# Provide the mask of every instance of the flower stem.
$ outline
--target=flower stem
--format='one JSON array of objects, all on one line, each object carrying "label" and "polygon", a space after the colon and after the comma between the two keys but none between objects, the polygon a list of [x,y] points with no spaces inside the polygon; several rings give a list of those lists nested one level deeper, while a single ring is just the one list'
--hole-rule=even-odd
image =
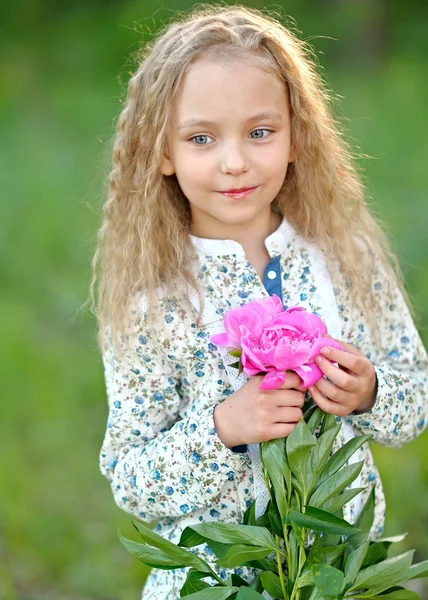
[{"label": "flower stem", "polygon": [[302,570],[305,563],[306,557],[305,553],[304,544],[300,543],[299,546],[299,554],[298,569],[296,578],[294,584],[290,600],[300,600],[300,589],[297,588],[297,583]]},{"label": "flower stem", "polygon": [[[280,551],[276,552],[278,572],[282,591],[283,592],[284,600],[288,600],[288,595],[286,586],[284,576],[282,565],[281,556],[282,555],[286,557],[288,563],[289,551],[287,555]],[[263,471],[263,477],[271,499],[272,500],[271,488],[269,484],[269,479],[265,471]],[[280,546],[280,537],[275,534],[275,539],[277,546]]]},{"label": "flower stem", "polygon": [[[279,553],[277,553],[277,560],[278,572],[282,590],[284,598],[284,600],[288,600],[288,595],[283,572],[281,558]],[[275,538],[278,545],[279,545],[279,540],[281,539],[276,534]]]}]

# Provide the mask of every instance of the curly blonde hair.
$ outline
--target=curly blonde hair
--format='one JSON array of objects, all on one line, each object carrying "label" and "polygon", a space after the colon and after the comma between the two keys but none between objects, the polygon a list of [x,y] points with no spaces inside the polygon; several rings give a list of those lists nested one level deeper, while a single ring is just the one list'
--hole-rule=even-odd
[{"label": "curly blonde hair", "polygon": [[[113,165],[108,182],[109,189],[92,264],[91,309],[98,319],[100,347],[104,350],[106,326],[110,328],[115,344],[123,331],[137,293],[142,291],[148,295],[150,317],[154,315],[156,290],[162,289],[176,294],[178,280],[197,291],[203,308],[203,298],[191,266],[194,250],[189,237],[191,218],[189,204],[174,175],[165,177],[159,168],[164,154],[174,97],[186,71],[194,60],[215,50],[217,57],[226,54],[244,58],[261,60],[283,80],[290,100],[291,135],[297,158],[289,167],[282,189],[272,203],[302,236],[315,240],[324,251],[329,269],[340,269],[359,297],[372,323],[376,323],[377,304],[373,293],[371,275],[374,256],[378,255],[384,267],[398,285],[410,307],[397,258],[391,252],[387,238],[377,220],[370,214],[364,198],[365,188],[355,166],[356,158],[343,136],[342,128],[332,115],[330,93],[317,70],[317,61],[310,46],[276,18],[258,10],[242,6],[198,5],[189,13],[165,27],[152,41],[138,50],[136,70],[129,81],[126,101],[117,123],[113,149]],[[98,297],[95,293],[99,270]]]}]

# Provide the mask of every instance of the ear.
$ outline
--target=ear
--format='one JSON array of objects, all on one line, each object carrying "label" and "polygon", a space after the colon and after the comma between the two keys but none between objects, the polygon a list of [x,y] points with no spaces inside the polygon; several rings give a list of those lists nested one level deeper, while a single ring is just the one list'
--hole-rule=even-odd
[{"label": "ear", "polygon": [[161,171],[163,175],[169,176],[175,173],[175,169],[172,161],[169,154],[169,150],[167,149],[166,149],[161,162]]}]

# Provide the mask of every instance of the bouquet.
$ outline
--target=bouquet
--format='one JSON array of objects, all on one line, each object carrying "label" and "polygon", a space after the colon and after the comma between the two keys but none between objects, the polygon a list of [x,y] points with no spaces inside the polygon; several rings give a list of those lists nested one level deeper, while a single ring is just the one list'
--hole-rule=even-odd
[{"label": "bouquet", "polygon": [[[242,524],[203,522],[185,528],[177,545],[156,534],[149,525],[133,520],[134,525],[143,540],[138,543],[119,536],[126,549],[141,562],[153,568],[170,569],[190,567],[180,595],[188,600],[263,600],[265,591],[275,600],[342,600],[346,599],[413,600],[419,598],[418,594],[402,587],[407,580],[428,576],[428,561],[412,565],[413,550],[387,558],[391,545],[404,539],[404,535],[373,540],[369,537],[374,518],[375,492],[373,487],[355,525],[343,519],[343,506],[364,489],[349,487],[361,471],[363,461],[348,465],[349,458],[371,437],[367,435],[354,437],[332,455],[332,447],[341,427],[334,416],[325,413],[310,401],[304,406],[302,419],[287,438],[260,443],[261,463],[270,498],[264,514],[256,518],[254,501],[247,510]],[[325,344],[341,348],[335,339],[324,337],[328,329],[318,316],[297,306],[284,310],[280,299],[276,295],[229,310],[224,319],[225,332],[211,337],[212,343],[231,347],[229,354],[239,359],[233,366],[251,376],[265,374],[259,388],[270,389],[279,387],[285,381],[287,370],[293,370],[303,379],[303,388],[312,385],[324,375],[313,361]],[[234,573],[224,582],[209,564],[188,549],[204,543],[209,546],[216,557],[215,565],[230,569],[241,566],[255,567],[261,572],[249,583]]]}]

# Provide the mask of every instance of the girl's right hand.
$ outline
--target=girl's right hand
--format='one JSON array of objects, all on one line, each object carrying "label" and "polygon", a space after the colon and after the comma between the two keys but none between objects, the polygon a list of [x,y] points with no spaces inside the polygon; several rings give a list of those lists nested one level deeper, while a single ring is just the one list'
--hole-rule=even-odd
[{"label": "girl's right hand", "polygon": [[254,444],[288,436],[303,416],[302,409],[304,402],[304,393],[306,389],[300,387],[302,380],[294,371],[288,371],[283,386],[272,390],[262,390],[258,388],[264,376],[254,376],[236,392],[215,407],[213,415],[217,434],[221,441],[229,448],[243,444]]}]

